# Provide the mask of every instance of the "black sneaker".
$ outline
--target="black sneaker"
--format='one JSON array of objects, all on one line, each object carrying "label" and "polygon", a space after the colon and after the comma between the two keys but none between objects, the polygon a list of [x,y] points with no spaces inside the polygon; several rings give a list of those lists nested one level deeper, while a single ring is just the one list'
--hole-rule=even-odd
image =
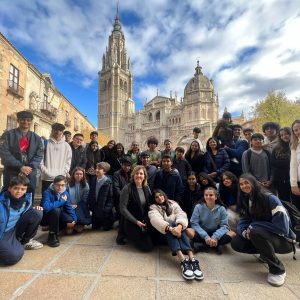
[{"label": "black sneaker", "polygon": [[199,242],[195,242],[194,245],[193,250],[194,248],[194,253],[201,252],[209,252],[210,248],[207,244]]},{"label": "black sneaker", "polygon": [[188,259],[184,259],[181,263],[182,276],[186,279],[189,280],[191,280],[195,278],[194,271],[193,273],[192,267],[189,260]]},{"label": "black sneaker", "polygon": [[195,279],[198,280],[203,280],[204,276],[201,270],[199,265],[199,261],[196,259],[192,259],[191,261],[190,259],[190,264],[192,267],[193,273],[194,271]]},{"label": "black sneaker", "polygon": [[61,244],[60,243],[59,241],[56,233],[49,233],[48,238],[47,244],[51,247],[57,247]]}]

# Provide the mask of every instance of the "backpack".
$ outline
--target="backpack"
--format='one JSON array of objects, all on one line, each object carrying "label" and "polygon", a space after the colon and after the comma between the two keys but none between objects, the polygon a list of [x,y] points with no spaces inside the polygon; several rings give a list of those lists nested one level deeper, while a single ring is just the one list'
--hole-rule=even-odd
[{"label": "backpack", "polygon": [[295,233],[297,237],[296,238],[297,242],[300,242],[300,212],[295,205],[294,205],[290,202],[281,200],[282,203],[289,215],[292,226],[292,229]]}]

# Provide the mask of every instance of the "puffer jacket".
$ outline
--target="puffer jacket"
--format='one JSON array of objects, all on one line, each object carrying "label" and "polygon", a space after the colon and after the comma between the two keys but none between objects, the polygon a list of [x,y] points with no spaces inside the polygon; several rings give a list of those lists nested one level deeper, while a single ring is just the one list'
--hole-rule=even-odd
[{"label": "puffer jacket", "polygon": [[167,226],[172,226],[180,224],[183,226],[183,229],[186,229],[188,225],[188,221],[186,213],[184,212],[176,202],[172,200],[168,200],[172,212],[168,217],[164,206],[161,206],[156,204],[152,204],[149,209],[148,215],[151,223],[153,227],[163,234],[166,234],[165,230]]}]

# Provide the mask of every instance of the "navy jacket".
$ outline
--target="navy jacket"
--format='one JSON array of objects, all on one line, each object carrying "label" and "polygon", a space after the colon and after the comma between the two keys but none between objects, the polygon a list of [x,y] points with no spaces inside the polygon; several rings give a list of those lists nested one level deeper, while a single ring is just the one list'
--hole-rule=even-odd
[{"label": "navy jacket", "polygon": [[100,218],[111,214],[114,202],[113,193],[113,185],[111,179],[108,177],[99,190],[97,200],[96,197],[96,190],[97,178],[96,176],[91,179],[90,185],[90,189],[88,199],[88,205],[90,209],[93,213],[93,217]]},{"label": "navy jacket", "polygon": [[[9,214],[10,210],[9,211],[10,203],[10,199],[6,197],[5,196],[6,192],[2,192],[0,195],[0,240],[2,239],[6,229],[9,218]],[[26,207],[23,213],[23,214],[29,210],[32,206],[32,194],[30,193],[26,193],[25,197],[26,203]]]},{"label": "navy jacket", "polygon": [[[77,217],[74,209],[72,208],[70,199],[70,195],[66,189],[62,193],[58,194],[53,190],[53,184],[51,184],[48,189],[45,190],[42,197],[41,204],[44,210],[44,213],[47,213],[56,208],[63,207],[63,210],[72,217],[75,222],[77,222]],[[64,195],[68,196],[67,197],[67,201],[66,201],[60,197]]]},{"label": "navy jacket", "polygon": [[212,159],[210,159],[214,157],[212,155],[210,152],[206,152],[204,156],[204,166],[203,171],[207,173],[208,174],[213,172],[217,172],[219,176],[220,175],[224,172],[229,170],[230,165],[230,161],[227,153],[223,148],[219,148],[214,160],[216,166],[216,170],[212,162]]},{"label": "navy jacket", "polygon": [[84,170],[86,167],[87,162],[86,149],[82,146],[81,146],[76,149],[73,146],[71,142],[70,145],[70,146],[72,150],[72,159],[71,163],[70,172],[77,167],[82,167]]},{"label": "navy jacket", "polygon": [[171,170],[170,172],[166,172],[163,170],[159,170],[156,174],[154,186],[155,189],[160,189],[164,191],[170,200],[174,200],[178,202],[182,201],[181,200],[182,195],[183,191],[183,185],[180,176],[177,171]]}]

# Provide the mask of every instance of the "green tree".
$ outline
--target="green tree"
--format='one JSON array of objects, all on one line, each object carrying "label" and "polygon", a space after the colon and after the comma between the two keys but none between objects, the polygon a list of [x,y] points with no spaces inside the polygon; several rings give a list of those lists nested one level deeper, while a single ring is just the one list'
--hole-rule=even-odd
[{"label": "green tree", "polygon": [[253,121],[254,127],[257,132],[261,132],[262,124],[266,122],[271,121],[279,123],[281,127],[286,126],[290,126],[292,122],[296,119],[300,117],[300,105],[299,101],[293,101],[288,99],[282,90],[278,92],[274,91],[270,91],[264,99],[258,101],[253,108]]}]

